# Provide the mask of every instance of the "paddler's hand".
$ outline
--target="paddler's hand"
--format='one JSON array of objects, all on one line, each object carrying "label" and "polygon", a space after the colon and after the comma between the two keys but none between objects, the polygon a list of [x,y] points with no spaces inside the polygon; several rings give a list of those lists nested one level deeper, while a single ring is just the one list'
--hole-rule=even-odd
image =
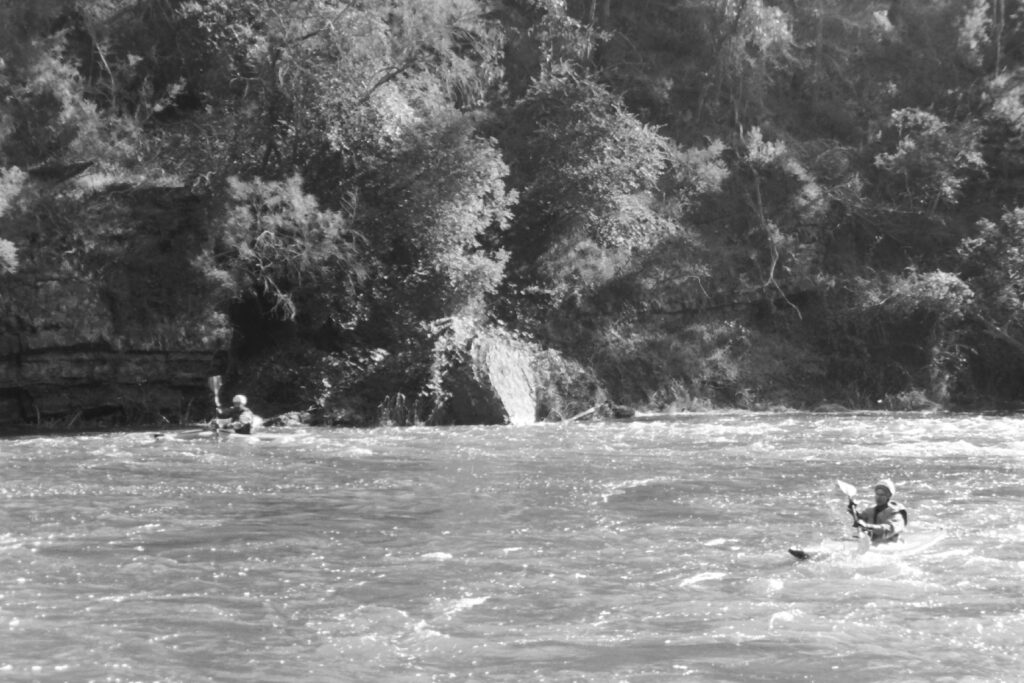
[{"label": "paddler's hand", "polygon": [[847,509],[850,513],[855,515],[857,507],[856,503],[851,499],[848,502]]},{"label": "paddler's hand", "polygon": [[866,523],[861,519],[857,519],[854,525],[856,528],[869,532],[878,530],[880,527],[880,525]]}]

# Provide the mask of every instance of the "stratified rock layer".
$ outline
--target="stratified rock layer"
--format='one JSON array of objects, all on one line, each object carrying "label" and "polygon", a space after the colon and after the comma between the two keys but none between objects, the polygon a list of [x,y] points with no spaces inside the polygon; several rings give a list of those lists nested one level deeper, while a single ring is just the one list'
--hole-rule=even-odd
[{"label": "stratified rock layer", "polygon": [[227,279],[213,267],[204,199],[181,187],[122,187],[87,191],[70,188],[4,217],[20,253],[18,271],[0,276],[0,425],[57,421],[67,424],[105,414],[119,421],[181,420],[199,416],[210,406],[197,404],[204,396],[205,378],[212,373],[214,353],[225,346],[230,331],[223,315],[212,309]]}]

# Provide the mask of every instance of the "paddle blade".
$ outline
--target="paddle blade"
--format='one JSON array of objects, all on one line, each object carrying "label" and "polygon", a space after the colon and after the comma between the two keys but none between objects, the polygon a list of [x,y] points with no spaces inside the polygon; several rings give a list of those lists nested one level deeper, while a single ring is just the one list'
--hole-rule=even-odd
[{"label": "paddle blade", "polygon": [[839,489],[849,498],[854,498],[857,492],[856,487],[846,482],[840,480],[836,480],[836,484]]},{"label": "paddle blade", "polygon": [[215,406],[220,407],[220,392],[222,384],[220,375],[216,375],[208,377],[208,386],[211,392]]}]

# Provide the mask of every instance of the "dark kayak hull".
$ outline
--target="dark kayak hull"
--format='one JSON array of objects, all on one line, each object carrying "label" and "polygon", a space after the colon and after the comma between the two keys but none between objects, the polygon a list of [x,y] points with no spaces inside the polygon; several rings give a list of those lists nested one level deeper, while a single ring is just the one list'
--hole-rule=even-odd
[{"label": "dark kayak hull", "polygon": [[206,441],[235,440],[258,442],[274,441],[273,442],[288,440],[294,437],[293,433],[258,432],[254,434],[240,434],[230,430],[199,429],[201,430],[184,430],[153,433],[153,439],[158,440],[189,441],[194,440]]},{"label": "dark kayak hull", "polygon": [[911,556],[924,552],[941,542],[947,535],[943,532],[922,532],[895,543],[872,545],[866,542],[860,543],[855,540],[826,542],[820,545],[811,547],[792,547],[788,549],[789,554],[798,560],[818,560],[834,557],[851,558],[863,555],[899,558]]}]

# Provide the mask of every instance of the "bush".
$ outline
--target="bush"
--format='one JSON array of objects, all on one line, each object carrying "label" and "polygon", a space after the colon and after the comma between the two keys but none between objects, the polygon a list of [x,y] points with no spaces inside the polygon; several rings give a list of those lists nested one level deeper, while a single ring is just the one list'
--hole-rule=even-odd
[{"label": "bush", "polygon": [[[18,167],[0,170],[0,219],[4,216],[8,209],[15,201],[25,179],[25,175]],[[13,272],[17,270],[18,264],[18,257],[16,245],[8,239],[0,237],[0,274]]]},{"label": "bush", "polygon": [[979,147],[980,129],[969,125],[951,125],[935,115],[918,109],[901,109],[892,112],[888,125],[882,133],[883,146],[890,150],[877,153],[874,163],[879,172],[878,189],[897,207],[933,211],[941,204],[956,205],[962,187],[970,175],[984,170],[985,166]]},{"label": "bush", "polygon": [[361,237],[347,228],[346,221],[340,213],[320,209],[315,198],[303,192],[301,177],[293,176],[285,181],[243,180],[231,177],[228,188],[230,205],[223,224],[223,239],[232,271],[241,288],[264,303],[269,316],[287,320],[294,320],[302,308],[307,317],[316,320],[333,317],[345,320],[354,310],[355,287],[363,273],[360,257]]},{"label": "bush", "polygon": [[666,139],[627,111],[621,100],[593,80],[564,71],[556,71],[539,79],[510,114],[511,126],[501,140],[512,161],[513,182],[521,191],[521,202],[508,243],[524,285],[538,285],[547,290],[555,304],[575,294],[591,290],[619,270],[625,253],[650,246],[676,228],[658,209],[656,188],[668,168],[671,147]]},{"label": "bush", "polygon": [[497,244],[509,221],[511,209],[517,197],[505,188],[507,169],[492,141],[477,135],[471,118],[453,114],[408,132],[399,151],[376,166],[369,199],[377,209],[366,222],[366,231],[378,260],[378,271],[373,284],[382,300],[381,313],[406,332],[420,323],[456,315],[479,315],[485,298],[495,290],[503,275],[507,255]]},{"label": "bush", "polygon": [[874,400],[922,387],[935,401],[945,401],[964,369],[966,361],[961,322],[973,303],[973,292],[958,276],[940,271],[921,273],[911,268],[903,274],[871,281],[855,280],[853,296],[835,314],[831,336],[833,373],[839,380],[847,380],[859,388],[858,392]]}]

